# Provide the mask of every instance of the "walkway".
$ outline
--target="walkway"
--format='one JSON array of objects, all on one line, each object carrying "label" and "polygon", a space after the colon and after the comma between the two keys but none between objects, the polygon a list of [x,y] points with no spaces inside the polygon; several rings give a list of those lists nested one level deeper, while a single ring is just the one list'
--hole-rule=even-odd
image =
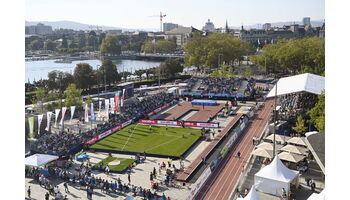
[{"label": "walkway", "polygon": [[[265,102],[263,107],[257,113],[253,119],[248,125],[243,134],[239,139],[234,151],[229,152],[229,155],[223,161],[203,187],[195,199],[202,199],[219,200],[228,199],[241,173],[242,169],[247,161],[249,155],[253,149],[252,137],[261,135],[272,113],[273,107],[273,99],[270,99]],[[241,159],[235,156],[239,150],[241,153]]]}]

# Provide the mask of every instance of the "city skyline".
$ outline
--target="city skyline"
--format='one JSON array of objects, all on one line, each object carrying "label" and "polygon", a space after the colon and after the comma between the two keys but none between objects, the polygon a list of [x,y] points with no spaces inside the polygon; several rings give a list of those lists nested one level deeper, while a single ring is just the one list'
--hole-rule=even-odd
[{"label": "city skyline", "polygon": [[[162,22],[169,22],[187,26],[201,28],[209,18],[214,23],[215,27],[224,27],[227,19],[229,26],[235,26],[261,24],[275,22],[293,21],[297,22],[301,21],[303,17],[309,17],[313,20],[323,20],[325,11],[324,9],[325,5],[324,0],[315,0],[305,1],[299,0],[291,2],[282,2],[274,0],[269,0],[262,2],[255,0],[251,0],[243,2],[237,1],[220,0],[213,2],[207,0],[201,1],[192,1],[188,2],[183,0],[177,1],[176,4],[165,3],[159,0],[154,0],[150,2],[138,1],[131,2],[104,0],[100,1],[92,0],[83,1],[81,0],[69,1],[65,0],[59,1],[27,0],[25,6],[25,21],[59,21],[68,20],[86,24],[127,28],[150,28],[159,29],[160,24],[159,19],[160,12],[167,15]],[[78,8],[84,12],[77,12]]]}]

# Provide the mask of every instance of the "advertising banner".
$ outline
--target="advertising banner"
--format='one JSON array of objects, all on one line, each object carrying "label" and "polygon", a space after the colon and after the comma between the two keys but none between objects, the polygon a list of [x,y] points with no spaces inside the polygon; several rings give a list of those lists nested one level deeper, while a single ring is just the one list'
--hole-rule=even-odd
[{"label": "advertising banner", "polygon": [[109,120],[109,99],[105,99],[105,109],[107,120]]},{"label": "advertising banner", "polygon": [[88,113],[88,107],[87,103],[85,103],[84,108],[85,110],[84,114],[84,118],[85,122],[89,122]]},{"label": "advertising banner", "polygon": [[[165,125],[169,125],[182,126],[182,122],[180,121],[175,121],[157,120],[149,120],[141,119],[140,118],[139,123],[148,124],[154,124]],[[200,127],[211,128],[217,128],[219,127],[217,123],[207,123],[189,122],[183,122],[184,126]]]},{"label": "advertising banner", "polygon": [[115,104],[115,112],[118,112],[119,110],[119,103],[120,93],[118,90],[115,94],[114,100]]},{"label": "advertising banner", "polygon": [[111,110],[110,108],[111,112],[113,112],[114,114],[115,108],[115,99],[114,98],[110,98],[110,106]]},{"label": "advertising banner", "polygon": [[40,126],[43,118],[43,114],[39,115],[38,116],[38,135],[40,135]]},{"label": "advertising banner", "polygon": [[66,107],[62,107],[62,115],[60,123],[60,125],[64,125],[63,124],[65,113],[67,108]]},{"label": "advertising banner", "polygon": [[57,127],[57,122],[60,111],[60,109],[55,109],[55,127]]},{"label": "advertising banner", "polygon": [[101,111],[102,101],[99,101],[99,113]]},{"label": "advertising banner", "polygon": [[45,129],[47,131],[49,131],[50,127],[51,118],[52,114],[52,112],[47,112],[47,125]]},{"label": "advertising banner", "polygon": [[76,106],[72,106],[70,107],[71,113],[70,124],[73,118]]},{"label": "advertising banner", "polygon": [[90,109],[91,115],[90,113],[91,116],[90,117],[91,121],[94,121],[95,120],[94,107],[93,103],[91,103]]},{"label": "advertising banner", "polygon": [[194,199],[194,198],[197,194],[208,178],[211,174],[212,172],[210,168],[211,167],[208,167],[197,180],[193,185],[192,183],[191,189],[188,196],[187,196],[186,200],[190,200]]},{"label": "advertising banner", "polygon": [[29,128],[29,138],[34,138],[34,117],[30,117],[28,118]]}]

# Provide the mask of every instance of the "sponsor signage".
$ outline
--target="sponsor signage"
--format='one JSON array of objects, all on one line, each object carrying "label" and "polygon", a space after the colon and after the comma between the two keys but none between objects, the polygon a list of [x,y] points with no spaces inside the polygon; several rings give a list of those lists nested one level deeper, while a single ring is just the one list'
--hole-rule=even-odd
[{"label": "sponsor signage", "polygon": [[212,172],[210,168],[211,167],[208,167],[197,180],[192,186],[188,196],[187,196],[186,200],[192,200],[197,194],[208,178],[211,174]]},{"label": "sponsor signage", "polygon": [[[140,118],[139,123],[148,124],[152,124],[167,125],[171,125],[182,126],[182,122],[180,121],[175,121],[157,120],[151,120],[141,119]],[[185,126],[200,127],[213,128],[217,128],[220,126],[216,123],[207,123],[189,122],[183,122],[183,125]]]}]

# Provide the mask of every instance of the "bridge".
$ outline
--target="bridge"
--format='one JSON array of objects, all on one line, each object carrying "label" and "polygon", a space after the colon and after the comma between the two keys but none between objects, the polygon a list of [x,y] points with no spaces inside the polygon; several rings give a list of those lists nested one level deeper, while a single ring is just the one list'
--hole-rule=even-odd
[{"label": "bridge", "polygon": [[118,59],[123,59],[140,60],[148,60],[163,61],[169,58],[180,59],[178,60],[183,61],[184,57],[184,55],[182,54],[127,54],[129,55],[124,55],[108,56],[104,56],[105,59],[109,59],[113,60]]}]

